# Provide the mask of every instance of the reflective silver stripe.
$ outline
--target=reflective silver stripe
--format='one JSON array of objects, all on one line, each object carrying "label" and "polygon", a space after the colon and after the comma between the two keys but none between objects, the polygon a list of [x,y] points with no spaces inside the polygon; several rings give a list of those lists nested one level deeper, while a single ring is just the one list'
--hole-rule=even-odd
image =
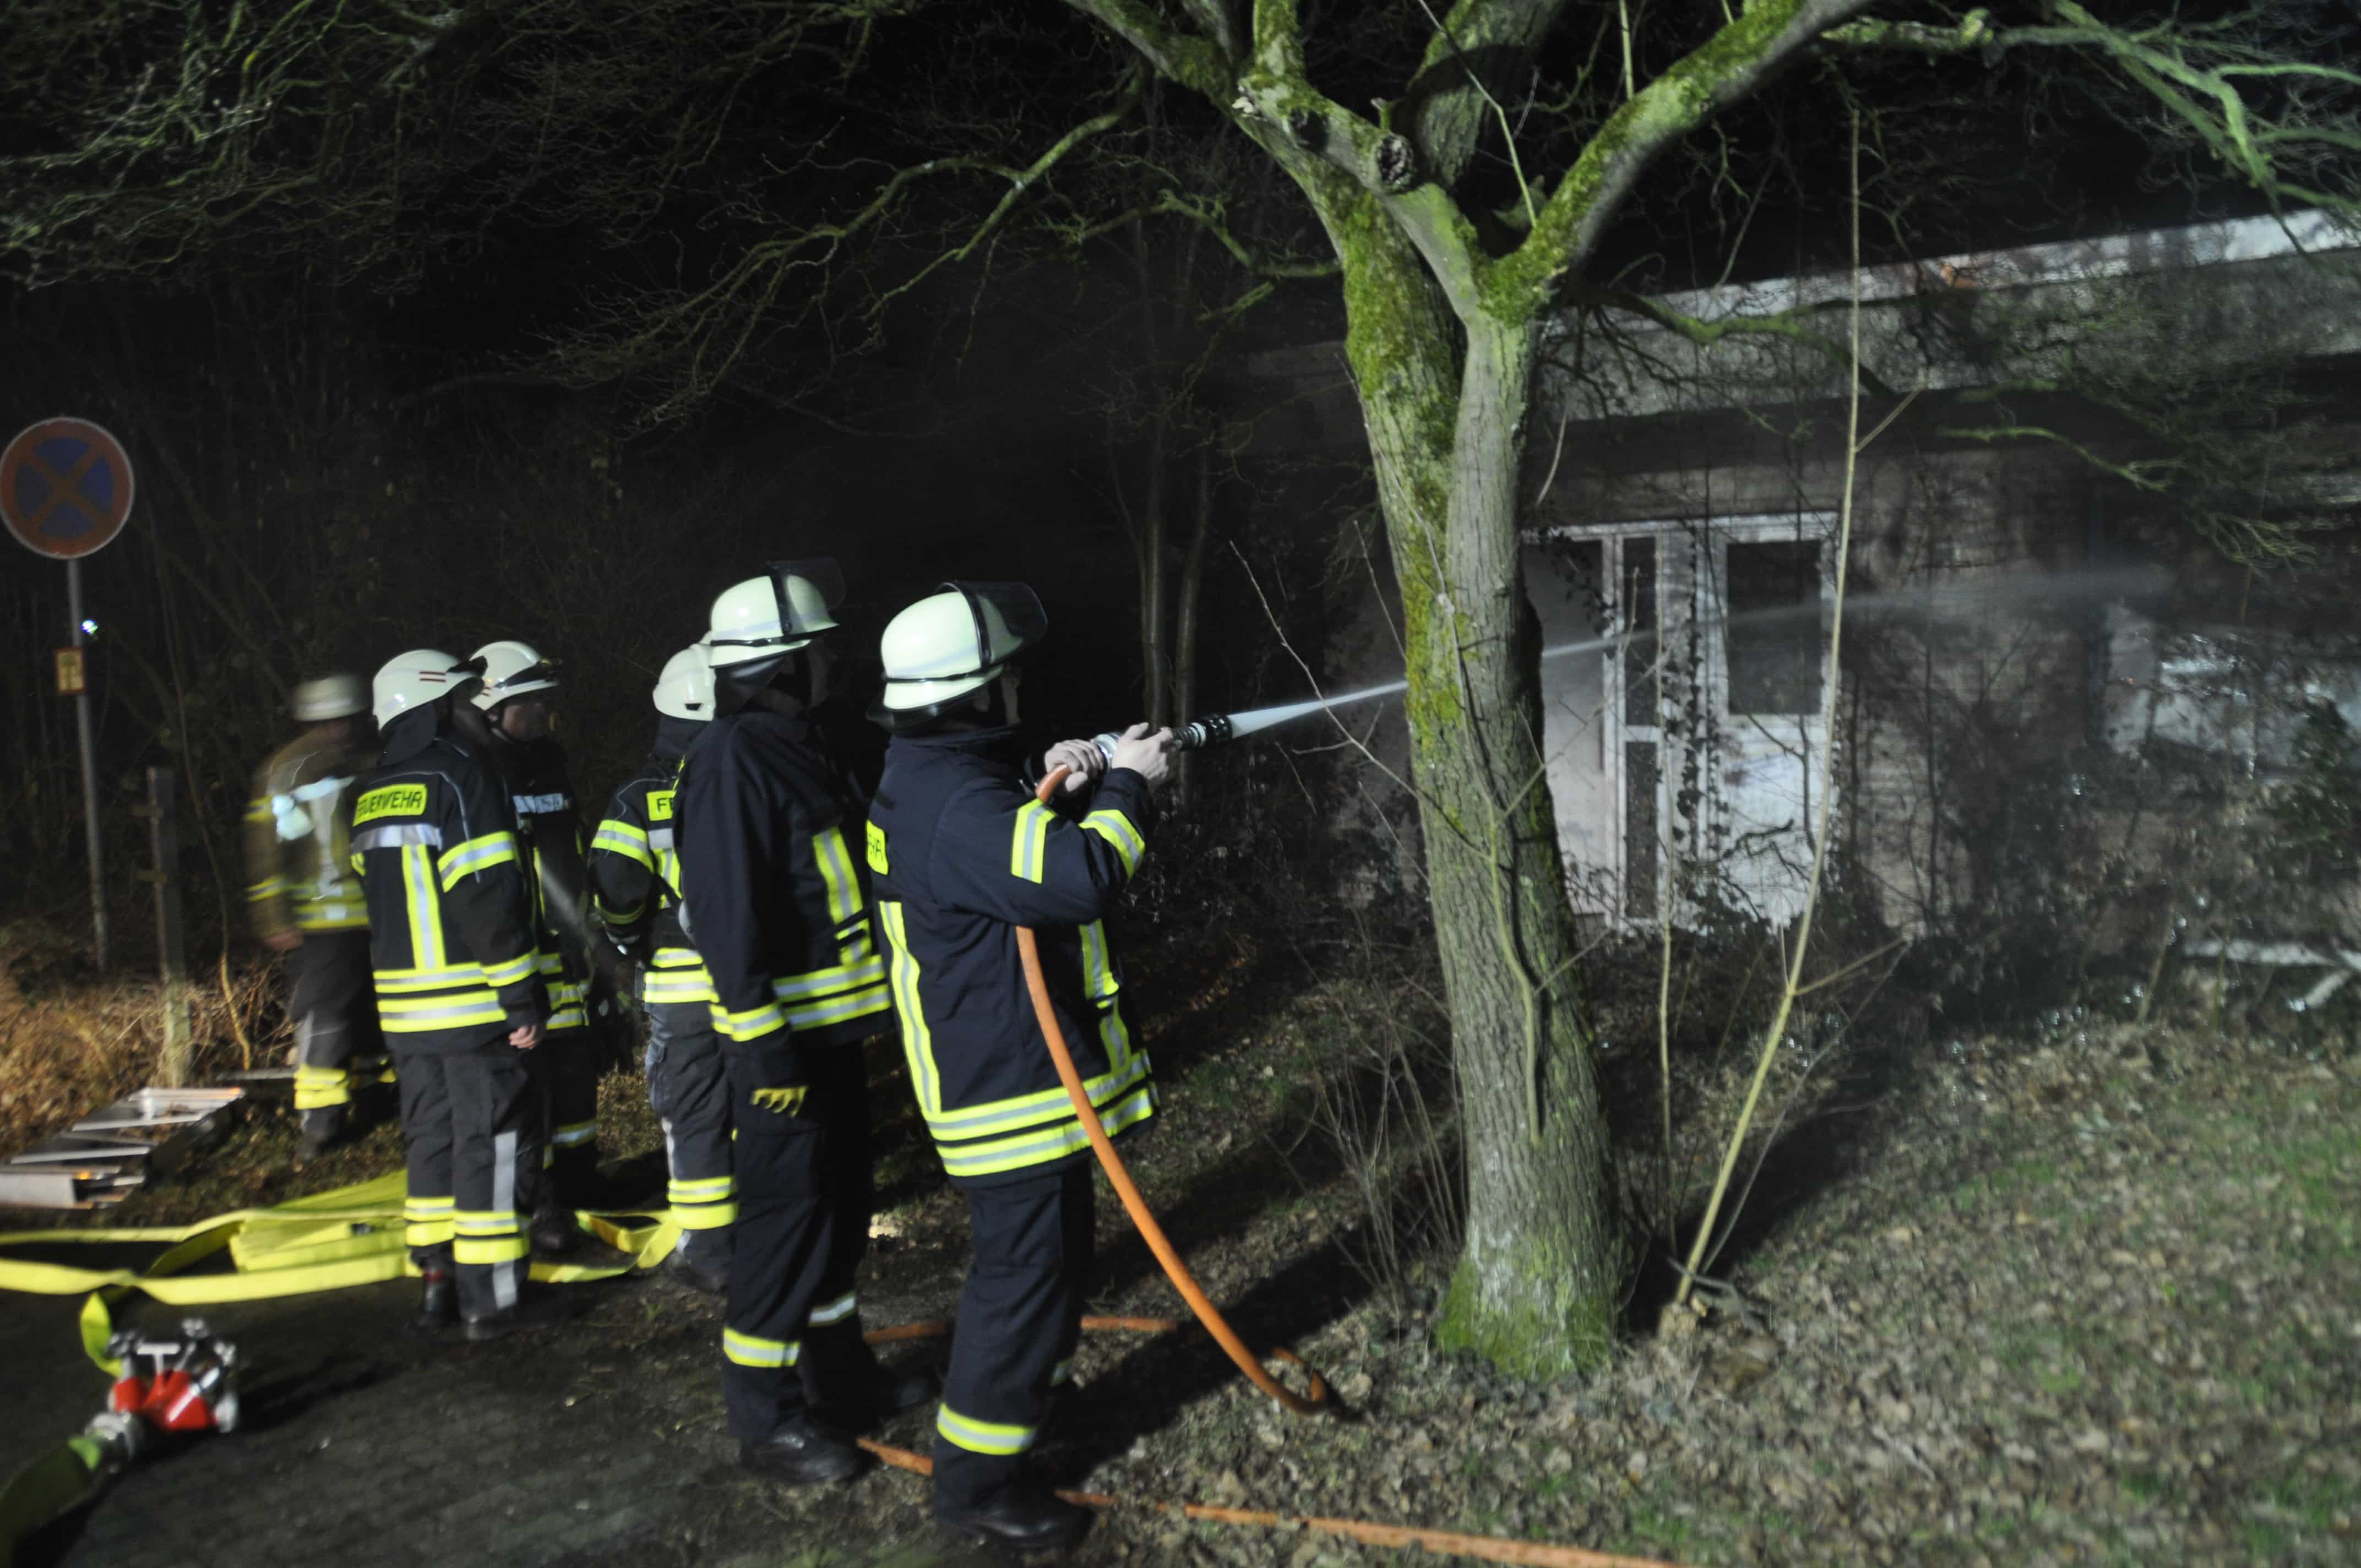
[{"label": "reflective silver stripe", "polygon": [[857,1295],[852,1292],[848,1292],[839,1298],[815,1306],[808,1315],[808,1324],[813,1327],[822,1327],[840,1321],[853,1314],[857,1310]]},{"label": "reflective silver stripe", "polygon": [[671,851],[675,847],[675,828],[650,828],[646,836],[650,850],[657,851]]},{"label": "reflective silver stripe", "polygon": [[[493,1183],[490,1208],[504,1214],[515,1209],[516,1179],[520,1138],[515,1130],[498,1134],[494,1142]],[[516,1307],[528,1259],[518,1259],[490,1266],[490,1271],[495,1306],[503,1310]]]},{"label": "reflective silver stripe", "polygon": [[350,847],[357,851],[393,848],[410,844],[423,844],[439,849],[444,841],[440,827],[431,824],[403,824],[368,828],[353,835]]},{"label": "reflective silver stripe", "polygon": [[560,793],[526,795],[512,795],[512,806],[519,816],[533,816],[560,812],[571,808],[572,803],[570,796]]}]

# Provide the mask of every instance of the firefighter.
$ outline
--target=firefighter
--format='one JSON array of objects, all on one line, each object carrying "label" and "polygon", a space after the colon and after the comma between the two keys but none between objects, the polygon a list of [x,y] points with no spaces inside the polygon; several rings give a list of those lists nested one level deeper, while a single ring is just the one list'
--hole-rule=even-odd
[{"label": "firefighter", "polygon": [[598,1059],[590,1027],[590,932],[583,829],[563,750],[553,737],[557,664],[523,641],[503,639],[478,649],[467,663],[480,681],[460,713],[462,735],[475,740],[510,794],[536,901],[539,961],[551,1008],[544,1046],[528,1059],[544,1130],[544,1168],[533,1181],[529,1232],[535,1249],[550,1255],[569,1253],[581,1240],[573,1211],[597,1206],[597,1107]]},{"label": "firefighter", "polygon": [[1106,1131],[1116,1135],[1151,1117],[1157,1102],[1148,1058],[1134,1045],[1120,1003],[1121,974],[1101,922],[1141,862],[1153,818],[1152,792],[1168,774],[1170,733],[1133,727],[1106,761],[1092,742],[1060,741],[1040,763],[1073,769],[1053,808],[1036,800],[1018,730],[1016,660],[1047,631],[1039,601],[1023,585],[952,583],[895,617],[881,641],[886,685],[871,715],[893,733],[865,843],[912,1083],[946,1171],[969,1200],[973,1250],[938,1416],[933,1473],[936,1518],[960,1531],[1022,1550],[1071,1543],[1087,1530],[1089,1511],[1060,1500],[1023,1469],[1053,1387],[1064,1379],[1077,1343],[1094,1218],[1088,1142],[1049,1056],[1020,964],[1015,927],[1033,927],[1060,1028]]},{"label": "firefighter", "polygon": [[784,563],[724,592],[714,603],[708,637],[717,716],[687,749],[675,806],[686,931],[706,963],[729,1089],[739,1208],[725,1317],[723,1385],[730,1422],[746,1468],[796,1485],[845,1479],[860,1469],[860,1454],[838,1429],[921,1404],[933,1394],[931,1378],[889,1376],[864,1344],[853,1286],[867,1238],[869,1188],[866,1075],[860,1041],[883,1028],[891,1006],[855,849],[862,825],[852,786],[804,716],[826,695],[840,580],[832,561]]},{"label": "firefighter", "polygon": [[659,718],[653,750],[636,774],[617,791],[592,840],[588,864],[595,912],[609,936],[642,967],[640,992],[648,1026],[645,1067],[650,1100],[664,1130],[669,1178],[668,1203],[682,1234],[664,1270],[675,1278],[707,1292],[727,1292],[737,1205],[730,1138],[730,1091],[709,1006],[715,998],[702,959],[681,929],[678,907],[681,881],[675,836],[675,786],[686,751],[713,716],[714,683],[708,651],[701,642],[675,652],[663,668],[651,696]]},{"label": "firefighter", "polygon": [[294,1162],[299,1168],[318,1157],[343,1133],[352,1096],[350,1068],[356,1058],[374,1058],[383,1050],[370,998],[368,917],[360,885],[348,862],[348,788],[367,767],[368,692],[357,675],[338,674],[302,682],[292,692],[291,715],[308,728],[258,769],[244,819],[249,912],[257,936],[288,959],[290,992],[286,1009],[296,1028],[295,1103],[302,1127]]},{"label": "firefighter", "polygon": [[371,695],[383,744],[377,767],[358,787],[351,825],[352,863],[363,872],[378,1014],[397,1058],[407,1166],[406,1238],[424,1281],[419,1328],[434,1331],[463,1320],[468,1339],[495,1339],[533,1321],[522,1309],[529,1257],[518,1206],[539,1166],[540,1149],[525,1059],[541,1043],[549,1010],[537,962],[536,919],[530,884],[505,790],[481,758],[452,733],[453,697],[471,678],[447,653],[424,649],[399,656],[377,672]]}]

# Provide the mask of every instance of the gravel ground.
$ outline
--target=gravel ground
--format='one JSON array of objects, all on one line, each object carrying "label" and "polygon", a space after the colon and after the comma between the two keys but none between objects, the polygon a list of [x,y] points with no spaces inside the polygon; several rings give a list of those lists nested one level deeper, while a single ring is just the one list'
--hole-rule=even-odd
[{"label": "gravel ground", "polygon": [[[2088,1029],[2048,1043],[1967,1042],[1916,1068],[1908,1089],[1841,1123],[1852,1146],[1726,1273],[1741,1293],[1702,1317],[1678,1313],[1588,1380],[1533,1387],[1433,1353],[1421,1314],[1387,1304],[1351,1266],[1358,1215],[1347,1189],[1303,1141],[1299,1066],[1316,1052],[1319,1014],[1245,984],[1194,1011],[1149,1000],[1170,1110],[1129,1152],[1176,1241],[1250,1342],[1290,1343],[1325,1370],[1350,1409],[1345,1420],[1288,1418],[1244,1387],[1201,1335],[1093,1335],[1041,1457],[1065,1481],[1137,1499],[1189,1499],[1554,1541],[1687,1563],[2361,1563],[2361,1060],[2301,1057],[2165,1030]],[[68,1563],[157,1564],[240,1560],[241,1543],[312,1510],[339,1560],[906,1567],[968,1563],[927,1527],[922,1483],[884,1470],[826,1493],[785,1492],[740,1476],[719,1431],[715,1303],[653,1283],[601,1290],[581,1323],[494,1359],[388,1347],[403,1292],[351,1292],[274,1307],[272,1334],[330,1364],[366,1324],[368,1366],[288,1407],[277,1425],[136,1475],[57,1544]],[[873,1324],[943,1314],[965,1255],[964,1212],[900,1119],[888,1128],[880,1237],[864,1292]],[[1075,1561],[1327,1565],[1402,1559],[1302,1531],[1219,1527],[1119,1508]],[[67,1313],[0,1302],[0,1342],[13,1356],[61,1341],[35,1398],[11,1398],[17,1437],[71,1430],[96,1389],[71,1368]],[[296,1183],[258,1173],[291,1131],[264,1123],[240,1135],[212,1187],[147,1195],[154,1214],[367,1175],[335,1162]],[[1179,1308],[1113,1201],[1103,1204],[1099,1311],[1169,1315]],[[489,1499],[463,1517],[503,1543],[488,1556],[418,1518],[415,1487]],[[609,1080],[610,1136],[645,1141],[632,1079]],[[412,1495],[368,1486],[367,1443],[408,1468]],[[348,1450],[360,1468],[325,1490],[295,1466]],[[597,1514],[554,1536],[533,1521],[588,1491]],[[514,1498],[487,1481],[517,1475],[522,1443],[529,1479]],[[886,1435],[923,1448],[926,1425],[913,1419]],[[346,1159],[370,1166],[390,1140],[383,1132]],[[449,1412],[420,1448],[418,1411]],[[179,1549],[137,1526],[170,1519]],[[471,1378],[491,1402],[470,1417]]]},{"label": "gravel ground", "polygon": [[[1233,1389],[1204,1399],[1092,1478],[1111,1492],[1215,1500],[1555,1541],[1691,1563],[2361,1563],[2361,1077],[2352,1061],[2313,1062],[2163,1031],[2088,1030],[2037,1052],[1995,1041],[1961,1048],[1893,1106],[1843,1179],[1792,1212],[1738,1273],[1743,1301],[1698,1320],[1682,1313],[1589,1381],[1537,1389],[1432,1354],[1421,1325],[1360,1308],[1297,1343],[1358,1407],[1353,1423],[1296,1421]],[[1157,1560],[1310,1564],[1381,1560],[1391,1553],[1163,1524],[1120,1535],[1110,1556],[1144,1542]]]}]

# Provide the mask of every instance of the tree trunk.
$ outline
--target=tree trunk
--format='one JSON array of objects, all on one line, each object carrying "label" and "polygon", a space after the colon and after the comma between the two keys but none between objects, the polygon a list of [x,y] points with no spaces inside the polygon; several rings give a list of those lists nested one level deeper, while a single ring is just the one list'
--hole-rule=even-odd
[{"label": "tree trunk", "polygon": [[1530,323],[1477,316],[1464,335],[1416,253],[1366,197],[1352,218],[1331,225],[1345,260],[1349,355],[1362,402],[1402,598],[1408,645],[1408,707],[1435,930],[1452,1023],[1468,1188],[1466,1244],[1437,1330],[1445,1347],[1474,1349],[1511,1373],[1540,1376],[1596,1365],[1612,1343],[1625,1272],[1595,1053],[1581,1024],[1573,961],[1576,945],[1539,746],[1542,726],[1535,626],[1523,596],[1518,490],[1535,339]]},{"label": "tree trunk", "polygon": [[[1197,715],[1197,643],[1203,569],[1214,508],[1218,451],[1210,436],[1197,448],[1195,503],[1189,541],[1175,594],[1172,667],[1173,722],[1183,722]],[[1184,811],[1190,801],[1195,758],[1185,751],[1175,759],[1174,795],[1176,807]]]},{"label": "tree trunk", "polygon": [[1152,727],[1162,727],[1170,712],[1170,665],[1165,560],[1169,531],[1169,421],[1160,409],[1151,420],[1145,466],[1143,499],[1137,534],[1138,591],[1145,717]]}]

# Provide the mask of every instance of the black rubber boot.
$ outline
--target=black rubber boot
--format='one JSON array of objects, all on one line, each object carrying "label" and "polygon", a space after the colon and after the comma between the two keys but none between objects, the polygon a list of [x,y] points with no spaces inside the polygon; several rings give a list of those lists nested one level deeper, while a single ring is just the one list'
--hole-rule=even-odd
[{"label": "black rubber boot", "polygon": [[439,1270],[426,1270],[422,1273],[422,1296],[419,1312],[410,1324],[410,1332],[422,1336],[436,1334],[456,1325],[458,1320],[456,1283],[448,1273]]},{"label": "black rubber boot", "polygon": [[571,1210],[552,1206],[539,1210],[532,1216],[528,1229],[529,1243],[533,1253],[546,1256],[559,1256],[570,1254],[580,1245],[583,1234]]},{"label": "black rubber boot", "polygon": [[519,1333],[538,1332],[560,1325],[576,1314],[571,1305],[555,1296],[538,1291],[529,1294],[515,1307],[463,1321],[463,1334],[471,1343],[487,1343]]},{"label": "black rubber boot", "polygon": [[292,1168],[299,1170],[317,1160],[337,1143],[344,1130],[344,1107],[335,1107],[305,1112],[302,1116],[301,1135],[292,1160]]},{"label": "black rubber boot", "polygon": [[937,1522],[947,1530],[968,1538],[1021,1552],[1036,1552],[1068,1548],[1080,1543],[1094,1520],[1091,1509],[1060,1499],[1047,1492],[1028,1486],[1016,1488],[978,1510],[937,1511]]},{"label": "black rubber boot", "polygon": [[707,1266],[684,1251],[676,1250],[665,1258],[659,1270],[664,1278],[689,1289],[726,1297],[730,1282],[730,1266],[726,1262],[718,1267]]},{"label": "black rubber boot", "polygon": [[791,1486],[821,1485],[851,1479],[864,1467],[863,1454],[845,1436],[806,1413],[798,1413],[765,1440],[741,1442],[740,1465],[759,1476]]}]

